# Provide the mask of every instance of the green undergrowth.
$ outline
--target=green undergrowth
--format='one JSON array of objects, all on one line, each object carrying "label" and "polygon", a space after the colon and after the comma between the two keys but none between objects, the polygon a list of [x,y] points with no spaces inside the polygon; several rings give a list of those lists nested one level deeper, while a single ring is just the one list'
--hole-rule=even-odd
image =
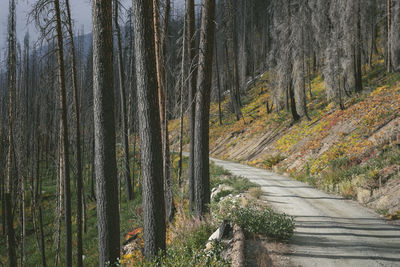
[{"label": "green undergrowth", "polygon": [[364,188],[369,190],[373,190],[379,188],[391,178],[399,179],[400,177],[396,167],[400,161],[400,148],[397,146],[385,146],[382,150],[373,152],[373,156],[372,156],[364,162],[360,162],[356,160],[352,160],[346,156],[341,157],[330,162],[327,168],[318,175],[312,175],[307,167],[303,171],[292,174],[295,178],[301,181],[306,182],[322,189],[335,192],[349,198],[357,198],[357,188]]},{"label": "green undergrowth", "polygon": [[266,206],[253,202],[244,205],[238,201],[227,199],[222,201],[218,204],[214,203],[212,206],[212,213],[215,217],[217,221],[227,220],[233,224],[239,224],[246,232],[253,234],[260,234],[279,241],[287,241],[291,239],[294,233],[295,225],[293,217],[283,214],[278,213]]}]

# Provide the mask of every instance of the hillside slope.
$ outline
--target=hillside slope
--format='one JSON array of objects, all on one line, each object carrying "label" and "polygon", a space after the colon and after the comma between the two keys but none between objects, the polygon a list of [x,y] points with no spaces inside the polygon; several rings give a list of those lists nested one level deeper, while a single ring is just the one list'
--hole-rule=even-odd
[{"label": "hillside slope", "polygon": [[[364,93],[350,96],[345,101],[346,109],[342,111],[326,100],[323,80],[319,76],[313,79],[311,85],[312,97],[308,99],[308,105],[310,120],[305,119],[293,125],[289,112],[285,111],[268,113],[266,102],[271,103],[268,74],[263,75],[246,94],[243,100],[243,119],[237,122],[229,111],[229,102],[228,97],[223,103],[223,125],[219,125],[218,104],[212,104],[210,124],[210,152],[213,157],[235,161],[289,175],[319,188],[353,198],[385,215],[395,218],[400,214],[400,116],[400,84],[398,75],[385,76],[384,68],[380,66],[369,72],[364,78]],[[177,132],[179,121],[173,121],[171,125],[172,143],[177,144],[178,137]]]}]

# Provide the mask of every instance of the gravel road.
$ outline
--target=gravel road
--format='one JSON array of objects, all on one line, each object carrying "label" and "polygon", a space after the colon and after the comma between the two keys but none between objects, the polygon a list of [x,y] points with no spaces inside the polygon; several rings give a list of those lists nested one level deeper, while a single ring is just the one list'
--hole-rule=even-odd
[{"label": "gravel road", "polygon": [[275,210],[294,216],[296,221],[296,229],[294,237],[290,243],[291,251],[288,255],[293,266],[316,266],[320,267],[339,266],[358,266],[362,267],[375,266],[400,266],[400,227],[389,224],[372,211],[351,200],[347,200],[337,196],[328,194],[313,188],[308,185],[274,173],[259,169],[235,163],[214,159],[210,159],[216,164],[228,170],[235,175],[245,177],[261,186],[263,193],[263,197]]}]

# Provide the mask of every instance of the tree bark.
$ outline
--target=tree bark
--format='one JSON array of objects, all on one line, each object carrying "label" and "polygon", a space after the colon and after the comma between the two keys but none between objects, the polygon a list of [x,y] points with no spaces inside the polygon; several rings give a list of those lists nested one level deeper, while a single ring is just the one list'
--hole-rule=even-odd
[{"label": "tree bark", "polygon": [[129,201],[133,200],[133,193],[131,181],[130,176],[129,148],[129,140],[127,120],[126,96],[125,89],[125,75],[124,71],[122,51],[121,38],[121,33],[118,18],[119,0],[114,0],[114,23],[116,31],[117,39],[118,62],[119,72],[119,81],[121,101],[121,116],[122,126],[121,137],[123,145],[124,153],[124,157],[123,166],[124,176],[126,184],[126,188],[127,200]]},{"label": "tree bark", "polygon": [[93,28],[93,79],[94,101],[94,121],[95,143],[95,163],[96,185],[98,227],[99,249],[99,266],[103,266],[116,264],[120,255],[120,236],[119,219],[117,177],[115,139],[114,103],[113,66],[113,43],[112,20],[112,2],[108,0],[92,0]]},{"label": "tree bark", "polygon": [[76,163],[77,173],[76,180],[77,212],[76,218],[77,232],[77,266],[79,267],[83,266],[82,258],[83,254],[82,229],[82,201],[83,195],[82,190],[83,186],[82,175],[82,162],[81,139],[80,117],[79,102],[79,97],[77,75],[76,58],[74,38],[70,7],[69,0],[66,0],[67,22],[68,33],[70,40],[71,66],[72,82],[74,102],[75,120],[75,141]]},{"label": "tree bark", "polygon": [[391,52],[391,26],[392,18],[391,10],[392,0],[387,0],[386,3],[386,10],[387,20],[386,19],[387,32],[387,72],[392,72]]},{"label": "tree bark", "polygon": [[[360,8],[361,10],[360,4],[361,6],[360,0],[357,0],[356,29],[356,35],[357,33],[356,39],[357,41],[355,45],[355,67],[355,91],[360,93],[363,89],[362,80],[362,64],[361,59],[362,61],[361,48],[361,19]],[[388,65],[391,69],[391,64],[389,61]]]},{"label": "tree bark", "polygon": [[15,93],[16,87],[16,36],[15,38],[16,30],[15,7],[15,0],[10,0],[9,5],[10,14],[9,12],[8,39],[8,77],[9,99],[8,143],[7,168],[7,181],[6,183],[7,189],[4,196],[7,240],[7,245],[9,262],[9,266],[12,267],[17,266],[15,235],[13,223],[12,200],[13,179],[14,181],[13,172],[13,159],[12,155],[14,150],[13,145],[14,141],[13,136],[14,108]]},{"label": "tree bark", "polygon": [[190,142],[188,170],[189,190],[189,205],[191,210],[193,210],[195,201],[194,182],[194,155],[195,133],[195,110],[197,78],[197,64],[195,64],[196,46],[195,23],[195,7],[194,0],[186,0],[186,12],[187,16],[186,21],[187,29],[186,33],[187,45],[187,50],[189,63],[188,78],[188,91],[189,99],[188,103],[189,115],[189,130]]},{"label": "tree bark", "polygon": [[184,107],[184,88],[186,84],[186,72],[185,65],[187,57],[186,53],[187,47],[186,48],[187,40],[188,42],[186,31],[187,33],[187,18],[188,14],[186,9],[185,13],[183,29],[182,42],[182,48],[181,69],[181,73],[180,100],[180,120],[179,143],[179,152],[178,175],[178,184],[180,188],[182,183],[183,161],[183,141]]},{"label": "tree bark", "polygon": [[138,96],[139,121],[141,149],[142,172],[143,182],[142,181],[143,191],[142,195],[143,203],[144,253],[145,257],[153,257],[161,250],[165,250],[166,244],[165,235],[166,231],[165,212],[165,206],[163,190],[163,160],[160,152],[162,148],[160,118],[158,94],[157,89],[158,89],[154,34],[154,24],[153,3],[148,0],[133,0],[135,39],[136,65]]},{"label": "tree bark", "polygon": [[65,83],[64,60],[64,45],[59,0],[54,0],[54,5],[56,20],[57,44],[58,73],[59,92],[60,104],[60,135],[62,150],[63,169],[61,171],[64,182],[64,205],[65,213],[64,217],[65,221],[65,262],[66,266],[72,266],[72,235],[71,212],[71,204],[70,181],[69,158],[69,143],[67,119],[67,111],[66,88]]},{"label": "tree bark", "polygon": [[221,99],[221,92],[220,75],[219,71],[218,58],[217,39],[215,36],[214,44],[215,48],[215,52],[214,59],[215,57],[216,75],[215,73],[217,81],[218,99],[218,107],[219,123],[222,127],[223,123],[222,118]]},{"label": "tree bark", "polygon": [[231,98],[232,104],[237,121],[239,121],[242,116],[242,113],[240,107],[240,90],[239,73],[238,69],[237,50],[236,33],[234,17],[233,12],[233,5],[232,0],[227,0],[227,10],[229,18],[228,19],[228,24],[229,38],[231,38],[231,52],[233,67],[233,87],[231,90]]},{"label": "tree bark", "polygon": [[214,25],[215,9],[215,0],[203,0],[201,29],[200,34],[200,46],[197,88],[198,94],[196,100],[195,136],[194,178],[195,184],[195,216],[202,217],[207,210],[207,204],[210,203],[210,188],[209,165],[209,119],[210,97],[212,74],[212,67],[215,23]]},{"label": "tree bark", "polygon": [[168,221],[172,221],[174,214],[174,208],[171,177],[170,172],[170,162],[168,125],[167,120],[168,120],[166,110],[166,92],[164,52],[167,31],[169,18],[169,11],[170,9],[168,0],[166,1],[164,27],[163,33],[160,29],[159,0],[153,0],[153,15],[155,48],[156,62],[157,74],[158,90],[159,106],[162,142],[163,164],[164,187],[164,191],[166,210],[166,217]]}]

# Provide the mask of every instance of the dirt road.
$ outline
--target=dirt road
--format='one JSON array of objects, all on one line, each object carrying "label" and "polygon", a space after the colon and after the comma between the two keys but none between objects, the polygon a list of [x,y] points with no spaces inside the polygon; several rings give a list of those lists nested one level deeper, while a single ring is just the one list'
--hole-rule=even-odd
[{"label": "dirt road", "polygon": [[267,171],[235,163],[212,159],[214,163],[228,170],[235,175],[245,177],[261,186],[264,193],[263,196],[274,209],[294,216],[296,221],[296,233],[290,244],[292,252],[288,255],[293,266],[316,266],[320,267],[339,266],[358,266],[362,267],[375,266],[400,266],[400,227],[388,224],[375,213],[352,201],[324,193],[305,184]]}]

